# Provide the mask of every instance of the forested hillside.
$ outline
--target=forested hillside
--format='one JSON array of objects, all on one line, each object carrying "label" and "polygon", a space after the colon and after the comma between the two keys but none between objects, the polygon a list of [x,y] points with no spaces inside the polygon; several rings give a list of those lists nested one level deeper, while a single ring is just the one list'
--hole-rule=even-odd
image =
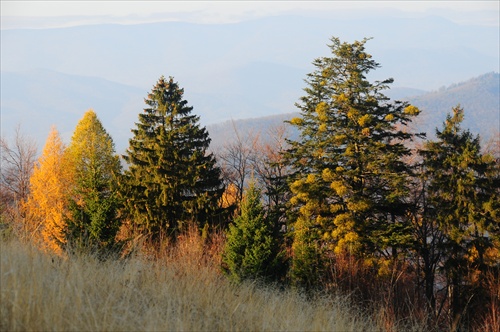
[{"label": "forested hillside", "polygon": [[469,80],[448,86],[432,92],[415,97],[411,97],[404,98],[420,108],[423,112],[418,124],[420,130],[428,133],[429,135],[434,136],[435,127],[439,124],[444,121],[446,113],[459,104],[463,108],[465,112],[463,125],[468,128],[474,133],[480,134],[482,138],[486,141],[500,131],[500,74],[492,72]]}]

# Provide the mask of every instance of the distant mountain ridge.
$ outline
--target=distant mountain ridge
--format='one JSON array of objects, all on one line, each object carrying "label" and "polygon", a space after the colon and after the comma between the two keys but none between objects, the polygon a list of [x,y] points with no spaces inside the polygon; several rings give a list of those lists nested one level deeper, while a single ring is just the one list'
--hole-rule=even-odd
[{"label": "distant mountain ridge", "polygon": [[[229,24],[199,24],[180,22],[167,22],[130,25],[104,24],[48,29],[17,29],[1,31],[2,57],[2,71],[14,71],[44,68],[71,74],[97,76],[125,84],[143,87],[153,85],[152,76],[162,74],[175,76],[196,92],[211,80],[211,75],[217,74],[220,78],[224,77],[228,69],[235,69],[253,62],[265,61],[308,71],[312,60],[317,57],[328,54],[327,44],[332,35],[347,41],[359,40],[373,37],[368,46],[369,51],[383,67],[375,75],[394,77],[398,85],[424,89],[468,78],[490,70],[498,70],[499,46],[483,40],[498,40],[498,30],[494,27],[460,25],[436,16],[429,16],[418,18],[378,17],[356,17],[329,19],[282,15]],[[211,82],[228,87],[227,82]]]},{"label": "distant mountain ridge", "polygon": [[421,109],[422,113],[419,117],[418,123],[419,129],[425,132],[431,137],[434,135],[436,127],[441,128],[444,121],[446,113],[451,113],[453,107],[460,105],[464,110],[464,118],[463,127],[468,129],[473,133],[479,134],[486,141],[494,134],[500,132],[500,74],[492,72],[471,79],[464,82],[451,85],[445,88],[415,97],[405,98],[411,103],[417,106]]},{"label": "distant mountain ridge", "polygon": [[[313,70],[311,62],[316,58],[331,55],[328,46],[330,37],[335,36],[346,42],[373,37],[366,45],[368,51],[382,67],[370,73],[370,81],[394,77],[395,84],[386,94],[395,99],[423,97],[426,91],[499,69],[498,29],[494,27],[461,25],[436,16],[405,18],[391,16],[353,15],[346,17],[340,12],[337,18],[319,18],[281,15],[228,24],[199,24],[179,22],[166,22],[131,25],[84,25],[70,28],[1,30],[1,123],[2,135],[9,137],[18,124],[38,141],[41,149],[52,123],[56,125],[67,142],[78,121],[88,108],[94,109],[114,139],[118,152],[127,148],[130,132],[144,106],[143,100],[161,75],[173,76],[185,90],[185,97],[195,114],[200,116],[202,125],[210,125],[234,119],[258,118],[279,114],[288,114],[296,110],[294,103],[300,98],[307,73]],[[484,116],[491,125],[495,118]],[[420,99],[424,109],[427,101]]]},{"label": "distant mountain ridge", "polygon": [[[15,127],[20,124],[22,130],[35,138],[41,150],[51,126],[55,124],[67,143],[77,123],[87,109],[93,108],[115,141],[117,150],[121,153],[127,148],[129,139],[138,115],[144,107],[143,101],[148,92],[144,89],[117,83],[96,77],[86,77],[64,74],[47,70],[33,70],[19,73],[2,72],[1,79],[2,90],[1,107],[2,137],[12,135]],[[436,127],[440,127],[447,113],[459,104],[465,109],[465,117],[463,126],[480,135],[485,142],[500,130],[500,74],[492,72],[430,92],[414,89],[393,88],[385,92],[391,99],[406,100],[420,108],[422,113],[415,122],[416,129],[427,133],[429,137],[433,136]],[[234,127],[242,134],[251,132],[266,135],[271,128],[283,125],[284,121],[298,115],[298,113],[268,109],[264,112],[259,108],[259,104],[246,103],[242,98],[242,107],[246,107],[254,116],[250,118],[244,116],[248,112],[229,112],[223,116],[229,120],[219,121],[208,121],[211,112],[219,113],[215,110],[231,106],[222,104],[220,99],[214,96],[189,93],[189,87],[186,87],[186,99],[194,108],[193,112],[201,117],[202,125],[207,125],[214,147],[219,146],[228,141],[234,133]],[[297,101],[303,93],[294,92],[288,99]],[[262,86],[262,90],[278,83],[271,81]],[[290,103],[289,110],[295,110],[294,106]],[[257,109],[252,112],[252,106]]]},{"label": "distant mountain ridge", "polygon": [[104,126],[111,134],[118,149],[122,150],[127,146],[130,132],[138,113],[143,107],[143,99],[147,93],[142,89],[121,84],[96,77],[85,77],[59,73],[54,71],[38,69],[21,72],[1,72],[1,79],[2,93],[1,104],[2,136],[9,136],[13,134],[14,128],[20,125],[23,132],[33,137],[38,143],[41,150],[52,125],[56,126],[65,142],[69,142],[73,131],[86,110],[93,108],[98,115]]},{"label": "distant mountain ridge", "polygon": [[[491,72],[469,80],[442,88],[437,91],[425,92],[418,90],[407,90],[411,93],[419,93],[418,97],[392,98],[407,101],[420,108],[422,112],[415,121],[413,127],[415,131],[427,133],[429,139],[434,138],[436,128],[441,128],[447,113],[451,113],[453,107],[460,105],[464,110],[464,120],[462,127],[469,130],[474,134],[479,134],[484,143],[500,132],[500,74]],[[214,147],[219,148],[227,142],[232,142],[235,130],[241,135],[249,134],[267,136],[269,132],[273,128],[283,125],[284,121],[300,116],[299,112],[284,114],[279,114],[272,116],[235,120],[207,126]],[[401,90],[392,93],[390,89],[385,92],[389,96],[401,94]],[[289,134],[297,138],[297,133],[295,133],[289,128]]]}]

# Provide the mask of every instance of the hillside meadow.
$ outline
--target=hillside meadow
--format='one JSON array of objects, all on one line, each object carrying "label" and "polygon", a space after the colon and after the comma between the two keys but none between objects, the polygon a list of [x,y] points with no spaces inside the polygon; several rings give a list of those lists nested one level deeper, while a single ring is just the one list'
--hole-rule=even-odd
[{"label": "hillside meadow", "polygon": [[[42,252],[33,246],[18,239],[1,237],[1,300],[0,329],[4,331],[220,331],[385,331],[382,321],[367,313],[362,313],[354,307],[347,296],[333,296],[325,294],[306,297],[298,291],[280,289],[254,281],[236,285],[229,282],[219,269],[221,237],[213,237],[209,244],[195,231],[191,231],[179,239],[176,245],[164,250],[161,255],[148,255],[142,250],[133,252],[128,258],[101,260],[85,255],[77,255],[63,258]],[[422,330],[413,326],[412,330]]]}]

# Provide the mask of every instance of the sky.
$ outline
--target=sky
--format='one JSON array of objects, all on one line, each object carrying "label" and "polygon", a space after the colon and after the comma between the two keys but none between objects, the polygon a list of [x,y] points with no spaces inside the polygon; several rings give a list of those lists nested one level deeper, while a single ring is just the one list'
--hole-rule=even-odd
[{"label": "sky", "polygon": [[[267,17],[291,15],[318,18],[304,21],[325,23],[366,22],[366,34],[357,37],[353,35],[344,38],[358,38],[372,36],[377,39],[369,44],[369,50],[382,64],[379,78],[395,77],[396,87],[412,88],[430,91],[445,85],[461,82],[491,70],[498,72],[498,35],[490,31],[500,31],[500,1],[266,1],[143,1],[125,0],[121,1],[21,0],[0,0],[1,55],[2,73],[11,72],[13,85],[2,84],[2,130],[9,123],[17,122],[23,112],[13,107],[20,104],[14,93],[33,86],[33,106],[43,103],[47,114],[37,119],[54,121],[70,137],[73,126],[73,111],[78,112],[88,106],[102,105],[98,112],[112,110],[107,123],[114,137],[123,137],[123,130],[136,119],[136,111],[142,107],[142,96],[136,100],[139,106],[110,107],[112,100],[99,100],[100,92],[87,87],[75,89],[74,100],[65,95],[61,85],[49,86],[51,93],[40,95],[39,91],[46,91],[46,81],[52,75],[65,82],[87,82],[88,77],[134,86],[147,91],[160,74],[173,75],[191,92],[190,100],[203,117],[203,121],[214,123],[221,121],[219,117],[241,118],[259,116],[255,111],[281,113],[290,111],[300,95],[305,73],[310,69],[310,62],[326,50],[328,34],[308,36],[306,31],[300,40],[306,47],[293,45],[299,40],[297,35],[282,35],[278,28],[273,35],[280,43],[270,45],[265,37],[260,44],[257,37],[269,35],[257,29],[255,34],[245,35],[247,44],[220,41],[221,53],[211,51],[206,54],[184,53],[199,46],[195,35],[181,47],[179,52],[168,52],[170,45],[166,45],[161,52],[144,54],[133,48],[122,56],[119,52],[120,47],[128,47],[129,43],[141,43],[134,39],[106,44],[108,37],[84,39],[102,52],[102,57],[78,40],[64,39],[64,44],[50,38],[52,31],[8,31],[16,29],[33,29],[56,28],[98,24],[135,24],[172,21],[206,24],[234,23]],[[40,80],[24,82],[20,89],[14,89],[16,78],[28,70],[35,70]],[[441,23],[441,18],[458,24],[443,24],[453,30],[444,29],[440,35],[434,35],[432,22]],[[42,142],[50,126],[34,121],[30,132],[40,132]],[[253,98],[246,98],[247,87],[252,84],[258,87],[260,101],[256,104]],[[193,31],[217,31],[217,27],[194,26]],[[257,84],[261,72],[270,75],[265,84]],[[49,37],[42,42],[36,38],[25,43],[33,35]],[[292,30],[299,34],[301,26],[296,24]],[[371,22],[378,24],[375,33],[371,29]],[[31,106],[24,108],[31,112],[38,112]],[[4,84],[9,76],[3,73],[2,80]],[[135,30],[120,26],[120,31]],[[346,33],[357,34],[354,27]],[[466,42],[455,36],[464,36],[468,38]],[[429,26],[422,26],[420,22],[431,22]],[[24,36],[23,41],[11,36]],[[420,48],[408,48],[409,43]],[[253,45],[264,45],[254,50]],[[286,67],[287,76],[281,77]],[[29,116],[23,123],[30,123]],[[15,91],[10,96],[6,91]],[[475,26],[489,26],[483,29]],[[477,31],[488,32],[483,35]]]},{"label": "sky", "polygon": [[47,28],[106,23],[131,24],[164,21],[182,21],[196,23],[229,23],[267,16],[297,13],[320,17],[333,17],[341,15],[375,15],[379,12],[398,11],[401,15],[416,16],[432,13],[462,24],[487,25],[499,25],[500,1],[490,1],[333,1],[145,1],[42,1],[1,0],[1,29],[26,28]]}]

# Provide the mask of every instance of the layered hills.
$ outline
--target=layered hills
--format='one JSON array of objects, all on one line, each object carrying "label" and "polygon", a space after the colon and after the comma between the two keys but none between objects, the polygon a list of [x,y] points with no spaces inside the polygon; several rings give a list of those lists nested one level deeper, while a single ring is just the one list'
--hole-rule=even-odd
[{"label": "layered hills", "polygon": [[[330,37],[335,36],[347,42],[373,37],[366,45],[368,52],[382,65],[368,79],[377,80],[393,77],[395,82],[388,94],[393,99],[409,98],[423,109],[422,121],[435,125],[452,106],[460,103],[466,109],[466,120],[474,131],[491,131],[498,122],[498,84],[498,74],[482,77],[484,73],[499,72],[498,29],[493,26],[464,25],[431,15],[407,18],[390,14],[359,16],[339,16],[334,19],[283,15],[225,24],[200,24],[181,22],[165,22],[130,25],[105,24],[46,29],[1,29],[1,136],[11,136],[17,125],[35,138],[41,149],[52,124],[56,125],[66,142],[86,109],[93,108],[114,139],[118,152],[126,149],[132,128],[144,106],[143,100],[161,75],[173,76],[185,90],[185,97],[205,126],[209,124],[214,143],[218,140],[217,128],[220,123],[252,118],[266,119],[283,118],[298,110],[294,105],[303,93],[305,75],[313,70],[311,63],[315,58],[330,55],[327,45]],[[476,76],[476,83],[466,81]]]},{"label": "layered hills", "polygon": [[[453,107],[458,106],[464,108],[464,116],[463,129],[467,128],[474,134],[479,134],[484,143],[500,133],[500,74],[492,72],[474,78],[429,92],[418,90],[395,89],[394,91],[389,90],[385,93],[392,99],[404,100],[420,108],[422,112],[417,118],[412,126],[416,132],[425,132],[429,139],[435,138],[435,128],[441,128],[447,114],[452,112]],[[240,135],[254,135],[267,136],[271,134],[275,128],[283,125],[285,121],[301,115],[297,112],[270,116],[227,121],[208,126],[208,129],[213,140],[213,144],[218,147],[223,146],[225,142],[233,142],[236,132]],[[297,135],[290,127],[287,132],[293,137]],[[411,94],[404,97],[400,96],[405,93]]]}]

